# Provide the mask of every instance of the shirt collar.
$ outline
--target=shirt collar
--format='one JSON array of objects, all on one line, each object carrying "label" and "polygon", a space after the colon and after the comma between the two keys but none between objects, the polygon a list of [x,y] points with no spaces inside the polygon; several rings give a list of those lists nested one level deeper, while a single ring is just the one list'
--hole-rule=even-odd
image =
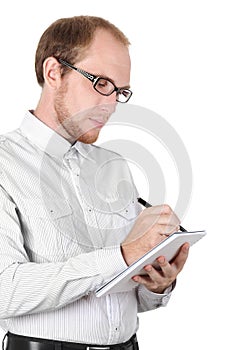
[{"label": "shirt collar", "polygon": [[71,147],[74,148],[85,158],[92,160],[94,159],[91,159],[91,153],[93,150],[93,145],[91,144],[86,144],[78,141]]},{"label": "shirt collar", "polygon": [[45,152],[55,157],[62,158],[66,152],[70,149],[71,145],[68,141],[53,130],[35,116],[29,111],[28,111],[25,116],[21,124],[20,129],[23,134],[31,141],[37,146]]},{"label": "shirt collar", "polygon": [[50,155],[59,158],[63,158],[65,154],[69,157],[72,157],[72,153],[75,157],[74,150],[78,151],[84,158],[89,158],[88,154],[91,152],[93,146],[88,144],[83,143],[78,141],[72,145],[71,143],[61,136],[35,116],[29,110],[25,116],[21,124],[20,129],[23,134],[27,138],[42,150]]}]

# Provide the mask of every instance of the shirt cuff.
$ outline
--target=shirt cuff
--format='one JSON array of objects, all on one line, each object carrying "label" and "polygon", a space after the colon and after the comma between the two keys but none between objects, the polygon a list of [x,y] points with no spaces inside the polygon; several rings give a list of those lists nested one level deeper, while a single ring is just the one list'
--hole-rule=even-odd
[{"label": "shirt cuff", "polygon": [[162,297],[170,295],[172,291],[173,291],[176,285],[176,279],[172,284],[165,289],[163,293],[156,293],[149,290],[144,286],[142,284],[141,287],[143,287],[145,289],[144,293],[148,295],[146,296],[157,297]]},{"label": "shirt cuff", "polygon": [[156,307],[165,306],[166,306],[171,296],[171,294],[174,289],[176,284],[176,279],[169,287],[165,289],[164,293],[158,294],[160,293],[156,293],[149,290],[144,286],[143,285],[139,285],[138,289],[138,293],[141,298],[142,298],[145,304],[146,301],[146,304],[150,305],[150,304],[155,306],[156,304]]},{"label": "shirt cuff", "polygon": [[111,247],[106,247],[95,251],[97,268],[99,272],[99,274],[103,277],[104,281],[106,281],[113,277],[124,270],[128,267],[122,255],[120,246],[115,246]]}]

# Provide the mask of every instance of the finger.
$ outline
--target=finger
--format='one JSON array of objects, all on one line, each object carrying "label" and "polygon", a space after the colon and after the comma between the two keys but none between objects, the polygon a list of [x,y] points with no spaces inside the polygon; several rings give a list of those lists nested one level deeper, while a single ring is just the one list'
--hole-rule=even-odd
[{"label": "finger", "polygon": [[158,263],[160,268],[162,272],[164,277],[169,278],[175,277],[174,274],[174,270],[171,265],[166,259],[164,256],[160,256],[160,257],[156,259],[157,263]]},{"label": "finger", "polygon": [[159,214],[157,215],[162,214],[166,214],[170,212],[171,210],[171,208],[170,207],[163,204],[161,205],[151,206],[151,207],[144,209],[144,211],[142,212],[148,213]]},{"label": "finger", "polygon": [[150,226],[159,225],[172,226],[177,227],[175,226],[179,227],[180,223],[180,221],[174,216],[160,215],[162,216],[155,216],[150,214],[150,215],[144,218],[149,221],[147,222],[150,223]]},{"label": "finger", "polygon": [[172,216],[172,215],[178,219],[176,220],[179,220],[176,214],[175,213],[169,206],[165,205],[161,205],[157,206],[153,206],[145,209],[139,214],[143,216],[145,215],[149,215],[164,216]]},{"label": "finger", "polygon": [[163,205],[152,206],[143,210],[143,214],[151,214],[149,213],[156,215],[171,215],[173,213],[175,214],[169,205],[165,204],[161,204]]},{"label": "finger", "polygon": [[151,289],[152,285],[155,288],[160,284],[155,282],[157,281],[152,281],[150,277],[145,275],[137,275],[131,278],[133,279],[133,280],[138,283],[143,285],[149,289]]},{"label": "finger", "polygon": [[176,269],[180,272],[182,269],[188,257],[189,250],[189,246],[190,247],[188,243],[185,243],[180,249],[179,253],[173,261],[171,265],[176,267]]},{"label": "finger", "polygon": [[161,283],[161,282],[164,277],[165,276],[161,275],[161,269],[160,271],[155,268],[151,265],[146,265],[144,268],[144,269],[152,281],[158,283],[158,284]]},{"label": "finger", "polygon": [[161,271],[157,271],[152,265],[148,265],[143,269],[146,271],[147,275],[138,275],[133,277],[133,280],[138,283],[143,285],[148,289],[157,293],[163,293],[163,292],[173,281],[172,279],[168,279],[161,274]]},{"label": "finger", "polygon": [[165,235],[168,236],[175,232],[179,231],[179,225],[175,225],[177,226],[167,224],[167,225],[156,224],[155,226],[154,224],[154,226],[150,228],[150,230],[161,235]]}]

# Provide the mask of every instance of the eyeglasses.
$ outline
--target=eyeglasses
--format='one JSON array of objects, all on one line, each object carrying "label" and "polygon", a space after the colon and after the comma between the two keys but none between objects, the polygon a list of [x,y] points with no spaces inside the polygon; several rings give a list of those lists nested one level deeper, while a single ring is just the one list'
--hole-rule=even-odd
[{"label": "eyeglasses", "polygon": [[111,80],[110,82],[110,80],[100,76],[96,76],[76,67],[65,61],[61,59],[58,59],[59,62],[64,65],[76,71],[81,74],[85,77],[92,82],[93,87],[96,91],[102,95],[106,96],[110,96],[112,93],[116,92],[116,101],[123,103],[127,103],[132,95],[132,91],[128,89],[124,88],[117,88]]}]

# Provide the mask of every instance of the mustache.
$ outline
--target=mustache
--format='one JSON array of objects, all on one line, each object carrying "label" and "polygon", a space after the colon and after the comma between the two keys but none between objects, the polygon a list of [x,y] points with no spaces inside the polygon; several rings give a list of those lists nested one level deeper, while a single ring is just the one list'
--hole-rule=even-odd
[{"label": "mustache", "polygon": [[62,112],[62,118],[60,114],[58,125],[56,132],[60,134],[64,134],[71,136],[70,140],[74,141],[76,138],[76,140],[84,135],[94,129],[101,129],[107,122],[116,109],[116,103],[112,104],[106,104],[98,105],[88,109],[85,109],[71,115],[68,115],[68,110]]},{"label": "mustache", "polygon": [[64,121],[69,120],[67,119],[74,121],[82,121],[86,119],[90,119],[90,118],[94,120],[99,121],[106,123],[112,114],[115,112],[116,108],[116,103],[114,104],[108,104],[100,105],[87,109],[82,110],[77,112],[72,115],[68,116],[64,119]]}]

